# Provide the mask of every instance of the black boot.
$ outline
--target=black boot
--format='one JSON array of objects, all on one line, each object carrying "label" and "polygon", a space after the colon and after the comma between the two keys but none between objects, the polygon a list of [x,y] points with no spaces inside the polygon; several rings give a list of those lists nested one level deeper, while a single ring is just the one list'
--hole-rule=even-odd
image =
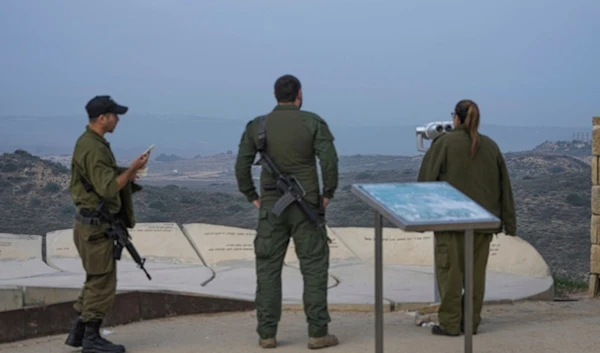
[{"label": "black boot", "polygon": [[73,327],[69,333],[67,338],[64,344],[74,347],[81,347],[84,333],[85,329],[85,326],[78,315]]},{"label": "black boot", "polygon": [[444,330],[438,325],[434,325],[433,327],[432,325],[432,331],[431,329],[432,334],[437,335],[450,336],[455,337],[461,335],[458,333],[451,333]]},{"label": "black boot", "polygon": [[125,353],[125,347],[122,345],[116,345],[100,336],[99,329],[102,321],[90,321],[85,324],[85,330],[82,343],[82,353]]}]

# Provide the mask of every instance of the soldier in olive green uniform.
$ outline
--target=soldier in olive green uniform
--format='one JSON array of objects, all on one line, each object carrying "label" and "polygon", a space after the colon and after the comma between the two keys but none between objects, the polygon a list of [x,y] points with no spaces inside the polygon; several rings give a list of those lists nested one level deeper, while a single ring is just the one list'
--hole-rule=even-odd
[{"label": "soldier in olive green uniform", "polygon": [[[113,214],[124,214],[131,219],[125,221],[131,227],[133,222],[131,195],[142,188],[133,183],[138,170],[144,167],[148,159],[148,154],[141,155],[127,168],[117,167],[115,158],[107,141],[104,137],[105,133],[112,133],[119,119],[118,115],[127,113],[128,108],[117,104],[108,96],[96,96],[85,106],[90,120],[84,132],[77,141],[72,155],[71,178],[70,186],[71,196],[77,210],[73,228],[74,234],[74,242],[81,258],[86,277],[83,289],[74,307],[78,314],[76,321],[65,343],[74,347],[82,346],[82,353],[94,353],[99,352],[122,353],[126,349],[121,345],[116,345],[102,338],[99,333],[100,325],[112,306],[116,294],[117,272],[116,262],[113,256],[114,240],[108,238],[105,234],[110,225],[100,220],[95,210],[100,202],[104,201],[109,212]],[[90,186],[92,190],[86,190],[86,186]]]},{"label": "soldier in olive green uniform", "polygon": [[[254,242],[257,278],[256,301],[259,342],[264,349],[276,347],[276,334],[281,315],[282,286],[281,271],[290,237],[293,238],[304,281],[303,304],[308,323],[309,349],[322,348],[339,344],[337,338],[328,333],[328,324],[331,320],[328,312],[327,293],[329,258],[329,248],[325,226],[319,227],[303,213],[297,203],[292,203],[278,218],[270,211],[281,195],[277,190],[265,190],[265,186],[276,182],[276,178],[263,168],[260,177],[260,198],[256,191],[251,172],[251,168],[258,150],[259,116],[248,123],[241,138],[235,169],[239,189],[259,210],[257,232]],[[338,159],[333,136],[325,121],[316,114],[301,110],[302,94],[300,82],[294,76],[284,75],[276,81],[274,89],[278,105],[265,117],[266,151],[281,172],[296,177],[306,193],[304,198],[314,211],[318,212],[320,203],[325,208],[338,187]],[[323,182],[323,192],[320,196],[316,161],[314,157],[319,157]]]},{"label": "soldier in olive green uniform", "polygon": [[[481,313],[484,297],[486,273],[490,245],[493,235],[504,231],[506,235],[516,236],[516,215],[511,185],[507,168],[503,156],[495,142],[487,136],[477,133],[480,119],[478,106],[470,100],[463,100],[457,103],[453,115],[454,129],[433,140],[423,159],[419,175],[417,181],[446,181],[502,220],[500,229],[481,230],[474,232],[473,297],[473,333],[475,334],[481,321]],[[437,279],[441,302],[438,314],[440,325],[432,327],[432,333],[441,335],[458,336],[464,329],[463,321],[464,255],[464,232],[447,232],[435,232],[436,243],[435,256]]]}]

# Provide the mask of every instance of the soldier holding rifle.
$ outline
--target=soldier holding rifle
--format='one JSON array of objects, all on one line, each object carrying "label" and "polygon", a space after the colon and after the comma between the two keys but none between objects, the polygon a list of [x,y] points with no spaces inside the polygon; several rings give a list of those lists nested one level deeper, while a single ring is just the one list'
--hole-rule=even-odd
[{"label": "soldier holding rifle", "polygon": [[[65,344],[75,347],[82,347],[82,353],[94,353],[98,352],[121,353],[125,352],[124,346],[114,344],[100,336],[99,329],[103,320],[112,306],[116,294],[117,274],[115,247],[115,239],[109,234],[117,228],[119,232],[127,234],[125,227],[133,227],[135,223],[131,197],[133,193],[141,190],[141,186],[134,183],[137,171],[145,167],[149,157],[149,152],[142,154],[133,161],[129,168],[118,167],[111,148],[104,135],[113,132],[119,120],[119,115],[125,114],[129,108],[118,104],[109,96],[96,96],[87,103],[86,108],[89,119],[89,123],[82,135],[78,138],[72,155],[71,178],[70,187],[72,199],[77,209],[73,230],[74,241],[87,276],[81,294],[73,306],[78,315],[76,321],[67,338]],[[118,218],[119,227],[114,226],[114,220]],[[108,214],[113,220],[109,221],[103,216]]]},{"label": "soldier holding rifle", "polygon": [[[275,81],[274,92],[278,104],[269,114],[255,118],[247,124],[240,141],[235,170],[239,189],[258,209],[258,225],[254,245],[257,278],[256,301],[259,343],[262,348],[276,348],[276,334],[281,315],[282,293],[281,272],[290,237],[294,240],[295,248],[304,282],[303,304],[308,324],[308,347],[314,349],[338,345],[337,337],[328,333],[329,314],[327,303],[327,293],[329,258],[329,249],[327,233],[324,222],[324,210],[338,187],[338,159],[332,134],[326,122],[316,114],[301,109],[303,99],[301,85],[298,79],[291,75],[284,75]],[[260,186],[260,197],[256,192],[251,170],[257,151],[260,155],[262,168]],[[316,161],[319,157],[323,181],[323,191],[320,195]]]}]

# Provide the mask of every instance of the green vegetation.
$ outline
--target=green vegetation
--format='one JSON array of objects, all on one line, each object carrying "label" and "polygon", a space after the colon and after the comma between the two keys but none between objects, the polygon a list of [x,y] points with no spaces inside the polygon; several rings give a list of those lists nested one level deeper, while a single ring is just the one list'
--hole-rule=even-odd
[{"label": "green vegetation", "polygon": [[[42,192],[49,193],[56,193],[60,191],[61,187],[56,183],[52,182],[48,182],[42,189]],[[33,184],[29,184],[27,185],[31,185]]]},{"label": "green vegetation", "polygon": [[555,297],[567,297],[569,294],[574,293],[582,292],[587,290],[589,286],[589,282],[580,278],[575,278],[568,276],[564,276],[557,275],[553,276],[555,289]]},{"label": "green vegetation", "polygon": [[572,193],[567,195],[566,200],[570,205],[577,206],[584,206],[590,202],[590,200],[585,198],[580,194],[576,193]]}]

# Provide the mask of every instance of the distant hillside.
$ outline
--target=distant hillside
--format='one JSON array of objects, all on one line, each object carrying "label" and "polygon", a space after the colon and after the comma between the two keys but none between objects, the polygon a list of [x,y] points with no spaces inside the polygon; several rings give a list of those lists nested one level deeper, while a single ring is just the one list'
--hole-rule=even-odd
[{"label": "distant hillside", "polygon": [[[575,150],[570,146],[577,145],[567,142],[547,142],[542,145],[536,146],[533,151],[512,152],[504,153],[507,165],[512,178],[531,178],[536,176],[551,175],[567,172],[585,172],[589,170],[589,164],[578,158],[573,158],[567,153]],[[386,175],[400,170],[404,173],[418,171],[422,161],[423,155],[409,157],[401,156],[355,155],[340,157],[340,170],[349,175],[358,175],[359,180],[372,180],[366,175]],[[577,157],[588,157],[591,153],[591,149],[577,150]],[[552,148],[552,153],[543,152],[551,146],[559,146],[563,148]]]},{"label": "distant hillside", "polygon": [[533,149],[533,153],[538,153],[570,156],[578,159],[591,166],[591,153],[592,147],[590,141],[580,141],[574,140],[572,141],[546,141]]},{"label": "distant hillside", "polygon": [[164,153],[162,153],[154,159],[156,160],[154,161],[161,162],[171,162],[180,160],[184,160],[184,158],[174,154],[168,155]]},{"label": "distant hillside", "polygon": [[592,146],[590,141],[580,141],[575,140],[571,141],[545,141],[534,148],[531,152],[537,153],[558,154],[571,156],[576,157],[587,157],[591,155],[591,150]]},{"label": "distant hillside", "polygon": [[[0,155],[0,232],[42,234],[52,230],[71,227],[74,211],[68,187],[70,176],[69,170],[61,164],[34,156],[20,149],[14,153]],[[135,201],[138,222],[152,222],[173,221],[181,223],[190,222],[214,222],[235,225],[239,222],[244,225],[252,224],[252,207],[241,196],[222,193],[211,193],[186,189],[173,185],[164,187],[145,186],[144,190],[136,194]]]},{"label": "distant hillside", "polygon": [[66,167],[56,162],[42,160],[22,150],[18,150],[13,154],[4,154],[0,156],[0,232],[12,232],[16,230],[23,232],[39,232],[43,229],[47,229],[63,227],[72,221],[74,207],[70,203],[68,188],[70,174]]},{"label": "distant hillside", "polygon": [[514,153],[509,153],[505,154],[505,158],[511,177],[516,178],[530,179],[535,177],[542,176],[555,175],[565,173],[591,173],[590,165],[579,159],[565,155],[553,154],[546,154],[531,152],[518,152]]},{"label": "distant hillside", "polygon": [[[533,244],[544,257],[555,273],[584,277],[589,270],[590,166],[573,157],[532,152],[506,153],[506,159],[512,179],[518,212],[518,223],[519,235]],[[52,230],[72,227],[73,210],[68,189],[69,171],[59,163],[38,158],[22,150],[0,156],[0,232],[44,234]],[[179,223],[204,222],[239,227],[254,228],[256,224],[256,211],[237,191],[233,178],[220,180],[219,193],[173,185],[159,187],[147,185],[135,198],[137,222],[152,222],[173,221]],[[415,181],[421,157],[354,156],[341,159],[345,171],[340,174],[340,190],[328,210],[328,218],[330,226],[373,226],[373,211],[350,193],[350,184],[360,182],[392,182]],[[235,156],[225,155],[212,158],[216,166],[233,163]],[[231,174],[230,172],[208,171],[210,157],[204,157],[208,174],[213,173],[217,181],[219,173]],[[164,181],[175,185],[177,180]]]}]

